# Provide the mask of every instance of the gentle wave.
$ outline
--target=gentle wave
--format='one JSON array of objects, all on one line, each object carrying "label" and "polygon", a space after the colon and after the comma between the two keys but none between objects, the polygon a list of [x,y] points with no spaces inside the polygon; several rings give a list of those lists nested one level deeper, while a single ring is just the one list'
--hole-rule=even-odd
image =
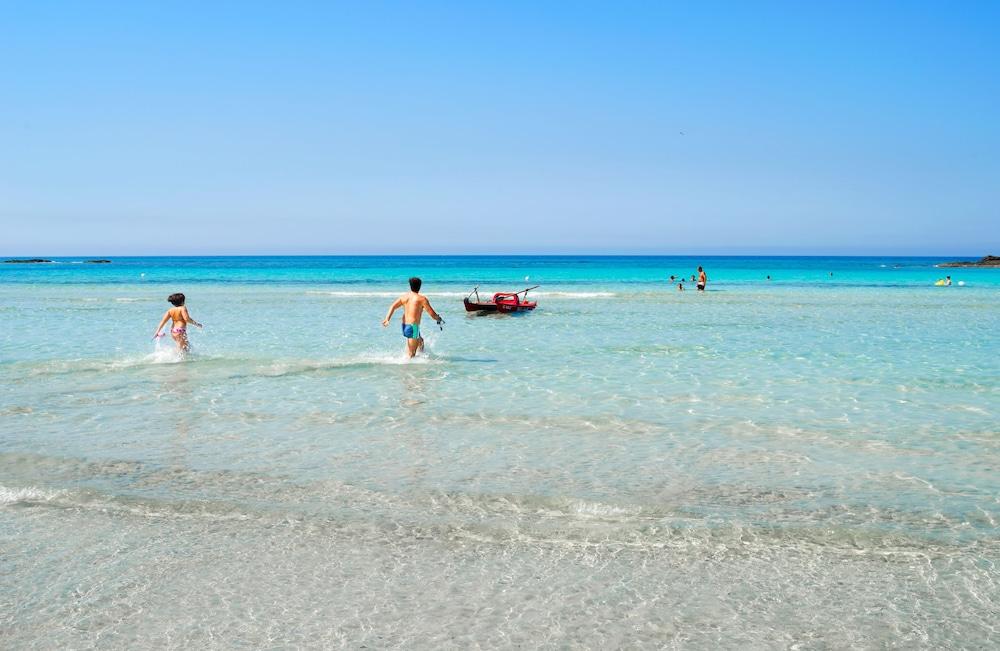
[{"label": "gentle wave", "polygon": [[903,530],[891,526],[903,513],[863,514],[867,520],[826,518],[841,511],[810,513],[822,519],[786,521],[783,526],[770,522],[711,522],[681,509],[648,513],[644,507],[570,498],[477,494],[436,493],[395,496],[340,483],[322,482],[314,486],[293,487],[288,495],[269,494],[261,504],[248,496],[232,499],[227,496],[161,499],[139,494],[115,495],[95,490],[45,490],[34,487],[0,487],[0,507],[73,509],[141,519],[200,520],[298,528],[323,537],[342,534],[400,540],[464,540],[479,543],[538,547],[573,546],[651,550],[670,549],[701,550],[713,554],[723,550],[753,553],[752,548],[817,547],[828,553],[877,555],[891,557],[950,557],[958,547],[978,554],[1000,553],[1000,541],[991,536],[957,538]]},{"label": "gentle wave", "polygon": [[[15,486],[0,486],[0,505],[49,506],[120,511],[143,517],[214,517],[262,520],[329,522],[358,517],[371,522],[411,522],[414,526],[471,529],[497,542],[506,538],[512,525],[522,539],[550,539],[556,532],[563,541],[656,544],[688,540],[727,539],[735,533],[742,539],[806,541],[826,546],[866,549],[989,544],[998,549],[1000,542],[993,534],[999,514],[990,508],[943,513],[934,505],[904,509],[849,502],[814,503],[820,496],[812,491],[731,485],[682,487],[643,498],[633,495],[593,497],[454,490],[420,490],[403,493],[332,478],[303,481],[257,471],[203,470],[123,460],[88,460],[65,457],[0,453],[0,470]],[[713,509],[737,509],[743,517],[724,521],[704,517],[706,508]],[[41,475],[61,484],[86,485],[86,489],[37,488],[35,478]]]},{"label": "gentle wave", "polygon": [[372,352],[329,359],[288,359],[271,361],[247,356],[204,355],[193,352],[186,355],[169,346],[164,346],[149,354],[129,356],[111,360],[48,360],[41,362],[22,362],[8,365],[7,368],[14,380],[49,376],[70,375],[81,373],[109,373],[164,365],[189,364],[241,367],[245,369],[248,364],[253,367],[249,373],[243,372],[238,377],[253,376],[274,377],[327,370],[381,366],[432,365],[453,362],[495,362],[495,359],[482,359],[436,355],[430,349],[415,358],[408,358],[401,352]]},{"label": "gentle wave", "polygon": [[183,355],[174,348],[164,346],[149,354],[129,356],[110,360],[89,359],[49,360],[38,362],[23,362],[7,365],[8,370],[12,373],[13,379],[59,375],[71,375],[77,373],[111,372],[146,366],[150,366],[222,359],[218,357],[202,357],[195,354]]},{"label": "gentle wave", "polygon": [[276,362],[261,369],[263,375],[274,377],[318,371],[347,368],[387,365],[391,366],[410,365],[426,365],[443,363],[447,360],[427,353],[413,358],[407,358],[403,353],[368,353],[331,360],[306,360],[283,362]]},{"label": "gentle wave", "polygon": [[616,293],[603,291],[582,292],[562,291],[540,291],[536,294],[531,295],[543,298],[566,298],[570,299],[585,298],[614,298],[618,296]]},{"label": "gentle wave", "polygon": [[[614,298],[618,296],[616,292],[602,291],[550,291],[541,290],[530,292],[530,297],[541,298],[573,299],[592,298]],[[305,294],[330,296],[337,298],[396,298],[402,294],[398,291],[335,291],[307,290]],[[425,296],[444,298],[464,297],[468,296],[469,292],[424,292]],[[483,298],[492,297],[492,292],[480,292]]]},{"label": "gentle wave", "polygon": [[[380,298],[397,298],[403,294],[399,291],[332,291],[309,290],[304,293],[312,295],[321,295],[342,298],[357,298],[361,297]],[[469,294],[466,292],[424,292],[424,295],[431,297],[463,297]]]}]

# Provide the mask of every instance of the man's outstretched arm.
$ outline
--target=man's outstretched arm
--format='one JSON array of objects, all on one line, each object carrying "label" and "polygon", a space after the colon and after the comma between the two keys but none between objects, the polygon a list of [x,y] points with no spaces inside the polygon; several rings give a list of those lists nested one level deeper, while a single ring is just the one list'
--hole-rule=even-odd
[{"label": "man's outstretched arm", "polygon": [[441,318],[439,314],[434,310],[430,303],[428,299],[424,298],[424,306],[430,315],[435,321],[440,322]]},{"label": "man's outstretched arm", "polygon": [[396,309],[402,306],[402,300],[398,297],[395,302],[391,306],[382,323],[383,327],[388,326],[391,319]]}]

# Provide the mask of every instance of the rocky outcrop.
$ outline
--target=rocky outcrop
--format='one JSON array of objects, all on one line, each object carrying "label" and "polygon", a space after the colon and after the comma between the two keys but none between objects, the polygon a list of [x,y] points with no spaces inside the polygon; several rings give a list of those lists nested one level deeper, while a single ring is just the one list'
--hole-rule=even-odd
[{"label": "rocky outcrop", "polygon": [[95,259],[91,260],[87,260],[83,261],[86,263],[97,264],[111,263],[111,260],[105,259]]},{"label": "rocky outcrop", "polygon": [[48,263],[53,261],[46,259],[35,258],[33,259],[9,259],[3,261],[6,263]]},{"label": "rocky outcrop", "polygon": [[961,261],[942,263],[937,266],[941,267],[996,267],[1000,268],[1000,256],[988,255],[978,261]]}]

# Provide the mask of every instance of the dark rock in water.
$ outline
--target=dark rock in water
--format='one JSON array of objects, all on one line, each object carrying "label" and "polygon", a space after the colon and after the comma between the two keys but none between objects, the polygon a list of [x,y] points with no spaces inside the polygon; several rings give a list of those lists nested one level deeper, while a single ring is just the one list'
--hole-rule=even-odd
[{"label": "dark rock in water", "polygon": [[48,263],[52,260],[35,258],[36,259],[10,259],[3,261],[6,263]]},{"label": "dark rock in water", "polygon": [[962,261],[943,263],[937,266],[942,267],[1000,267],[1000,256],[988,255],[978,261]]},{"label": "dark rock in water", "polygon": [[106,263],[110,263],[113,261],[106,259],[95,259],[93,260],[88,260],[84,261],[85,263],[100,264]]}]

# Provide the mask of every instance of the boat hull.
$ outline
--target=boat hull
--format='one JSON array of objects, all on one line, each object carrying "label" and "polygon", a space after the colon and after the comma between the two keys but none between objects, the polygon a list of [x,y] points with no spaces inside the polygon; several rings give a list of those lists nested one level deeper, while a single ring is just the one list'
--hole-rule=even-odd
[{"label": "boat hull", "polygon": [[498,303],[490,302],[475,302],[465,299],[464,305],[467,312],[500,313],[510,313],[534,310],[537,304],[532,302],[510,303],[502,302]]}]

